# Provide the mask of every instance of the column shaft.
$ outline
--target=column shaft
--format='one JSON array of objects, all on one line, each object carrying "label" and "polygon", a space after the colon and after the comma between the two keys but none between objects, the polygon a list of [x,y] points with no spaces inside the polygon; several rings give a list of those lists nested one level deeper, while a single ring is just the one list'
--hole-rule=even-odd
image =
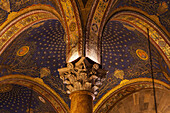
[{"label": "column shaft", "polygon": [[92,113],[93,111],[93,94],[87,91],[75,91],[71,93],[70,96],[71,102],[71,106],[70,113]]}]

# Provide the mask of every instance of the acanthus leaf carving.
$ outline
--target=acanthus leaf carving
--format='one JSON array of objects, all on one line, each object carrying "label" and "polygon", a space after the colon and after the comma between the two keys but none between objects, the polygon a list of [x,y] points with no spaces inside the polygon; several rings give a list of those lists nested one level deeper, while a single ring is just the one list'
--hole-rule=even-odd
[{"label": "acanthus leaf carving", "polygon": [[103,81],[104,81],[106,76],[107,70],[99,68],[99,64],[93,63],[89,63],[88,59],[84,57],[82,57],[79,61],[73,64],[74,63],[68,63],[66,67],[59,69],[58,70],[60,74],[60,78],[62,79],[64,84],[66,84],[67,89],[68,89],[67,93],[69,93],[69,94],[75,91],[82,90],[87,90],[95,94],[96,95],[99,88],[99,86],[101,86]]}]

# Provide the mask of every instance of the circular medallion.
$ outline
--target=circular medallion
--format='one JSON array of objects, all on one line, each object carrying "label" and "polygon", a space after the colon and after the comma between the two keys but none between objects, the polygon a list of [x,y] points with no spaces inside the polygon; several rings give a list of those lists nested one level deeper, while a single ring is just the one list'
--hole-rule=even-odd
[{"label": "circular medallion", "polygon": [[71,32],[75,31],[76,27],[76,23],[75,22],[71,22],[69,26],[69,28]]},{"label": "circular medallion", "polygon": [[137,56],[141,59],[143,60],[147,60],[148,59],[148,55],[147,54],[144,50],[138,49],[136,51]]},{"label": "circular medallion", "polygon": [[28,53],[29,49],[29,47],[28,46],[25,46],[21,47],[17,52],[18,57],[19,56],[23,56]]},{"label": "circular medallion", "polygon": [[167,46],[166,45],[165,41],[159,41],[158,44],[159,46],[163,47]]},{"label": "circular medallion", "polygon": [[97,70],[98,68],[99,70],[99,65],[98,64],[94,64],[93,67],[93,68]]},{"label": "circular medallion", "polygon": [[8,92],[12,90],[13,86],[9,84],[4,84],[0,85],[0,93],[3,93]]}]

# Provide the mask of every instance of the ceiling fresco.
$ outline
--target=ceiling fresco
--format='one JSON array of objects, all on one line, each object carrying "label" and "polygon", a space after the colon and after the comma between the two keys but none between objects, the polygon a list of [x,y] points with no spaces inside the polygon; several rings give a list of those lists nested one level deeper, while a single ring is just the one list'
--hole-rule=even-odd
[{"label": "ceiling fresco", "polygon": [[[55,17],[52,18],[57,18],[63,21],[61,21],[64,26],[66,32],[66,38],[67,50],[66,52],[67,56],[66,61],[69,62],[70,62],[76,59],[81,56],[82,56],[82,37],[81,22],[79,17],[79,13],[77,9],[76,3],[72,1],[68,0],[66,1],[62,0],[57,1],[57,3],[52,0],[48,1],[37,1],[33,0],[29,1],[30,0],[24,1],[13,1],[4,0],[6,1],[2,1],[0,5],[0,8],[7,11],[9,15],[5,15],[5,12],[1,12],[3,13],[1,14],[4,18],[0,18],[2,19],[2,28],[10,21],[11,21],[16,18],[17,18],[22,15],[23,17],[24,15],[28,16],[29,20],[29,22],[27,23],[27,22],[24,24],[27,24],[33,20],[34,21],[38,21],[34,18],[39,18],[37,16],[37,14],[33,15],[36,16],[31,18],[33,19],[30,19],[28,15],[27,15],[23,13],[37,13],[42,11],[44,10],[51,14]],[[42,16],[41,14],[41,18],[47,17],[51,18],[50,15],[46,15]],[[54,6],[52,8],[50,4],[54,4]],[[25,22],[20,18],[21,20],[22,21],[21,24]],[[14,8],[12,9],[11,7],[13,6]],[[6,17],[8,18],[5,19],[5,16]],[[10,12],[8,11],[9,9],[10,11]],[[53,15],[54,13],[55,15],[55,16]],[[24,21],[27,21],[27,18],[26,20]],[[12,4],[11,6],[9,5]],[[19,6],[21,5],[22,7]],[[18,8],[19,10],[16,9]],[[55,10],[54,8],[55,6]]]},{"label": "ceiling fresco", "polygon": [[37,113],[57,113],[50,103],[44,98],[36,92],[31,89],[28,88],[23,86],[12,84],[2,84],[4,85],[0,85],[0,112],[3,113]]}]

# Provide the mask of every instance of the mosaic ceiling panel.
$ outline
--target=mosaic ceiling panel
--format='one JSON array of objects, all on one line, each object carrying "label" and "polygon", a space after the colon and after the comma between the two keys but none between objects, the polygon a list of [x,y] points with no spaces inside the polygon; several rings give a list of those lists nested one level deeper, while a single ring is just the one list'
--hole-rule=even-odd
[{"label": "mosaic ceiling panel", "polygon": [[33,5],[42,4],[47,5],[53,7],[57,10],[58,10],[58,8],[55,3],[51,0],[1,0],[0,3],[0,17],[3,17],[1,18],[0,19],[0,24],[4,23],[10,13],[13,12],[17,12],[24,8],[26,8]]},{"label": "mosaic ceiling panel", "polygon": [[[52,20],[43,21],[35,24],[20,34],[8,47],[0,56],[0,77],[5,75],[14,74],[20,74],[33,77],[41,79],[44,83],[48,85],[60,95],[66,103],[70,106],[70,101],[67,93],[66,92],[66,88],[59,76],[58,69],[66,66],[66,45],[67,39],[65,39],[65,32],[63,27],[59,21],[50,19]],[[126,83],[131,80],[137,78],[151,78],[150,69],[151,66],[149,61],[150,55],[149,55],[147,39],[143,34],[138,31],[132,26],[126,23],[121,22],[112,20],[108,22],[104,29],[102,39],[102,67],[110,72],[108,74],[106,80],[98,91],[99,92],[94,101],[94,104],[96,104],[102,96],[117,85]],[[168,31],[170,31],[169,24],[169,4],[170,4],[168,0],[161,2],[156,0],[147,2],[139,0],[127,0],[123,1],[120,1],[117,7],[124,6],[131,6],[136,7],[145,11],[151,15],[156,15],[159,17],[161,24],[165,26]],[[56,8],[55,4],[50,0],[5,0],[0,2],[0,16],[3,18],[0,18],[0,24],[4,22],[8,16],[9,12],[15,12],[19,11],[23,8],[29,7],[34,4],[46,4]],[[152,58],[153,62],[153,69],[154,77],[158,80],[162,81],[165,83],[169,84],[170,70],[169,68],[158,51],[151,45]],[[70,37],[74,37],[70,40],[71,42],[71,49],[74,49],[75,44],[83,45],[77,39],[82,38],[80,33],[78,35],[76,23],[71,21],[76,19],[74,14],[68,11],[74,12],[71,6],[71,2],[69,1],[62,0],[62,4],[69,9],[65,9],[66,17],[69,27],[70,33]],[[94,19],[90,25],[92,25],[91,28],[89,35],[92,39],[98,38],[96,34],[99,29],[101,21],[104,15],[105,9],[110,3],[106,0],[100,0],[98,6],[98,10],[94,14]],[[9,105],[8,98],[4,101],[1,97],[5,104],[0,104],[0,108],[1,112],[11,112],[11,110],[14,110],[13,105],[17,104],[17,102]],[[23,96],[30,96],[30,89],[21,86],[15,85],[9,90],[12,91],[17,87],[23,89]],[[20,112],[29,110],[26,103],[30,98],[24,100],[25,103],[22,109],[17,110],[16,112]],[[97,46],[94,45],[95,41],[91,40],[93,46],[88,46],[93,49],[98,50]],[[35,111],[40,109],[33,104],[31,110]],[[94,57],[94,50],[88,55]],[[88,4],[88,1],[82,0],[83,4]],[[101,55],[96,54],[95,58],[97,58]],[[6,3],[5,8],[2,4]],[[101,61],[97,59],[97,63]],[[21,102],[22,96],[20,100],[16,100]],[[8,95],[9,97],[8,92],[4,92]],[[52,110],[52,108],[48,108]],[[143,8],[141,7],[146,6]],[[88,52],[87,50],[84,51]]]},{"label": "mosaic ceiling panel", "polygon": [[[58,68],[65,67],[66,61],[66,48],[64,36],[64,30],[61,24],[58,20],[50,20],[36,23],[30,28],[26,30],[17,37],[4,52],[0,57],[0,66],[1,72],[0,76],[11,74],[21,74],[29,76],[36,78],[40,78],[48,85],[58,93],[68,105],[70,105],[70,101],[66,92],[66,88],[59,77]],[[96,104],[99,99],[111,89],[116,86],[127,82],[132,79],[140,77],[141,78],[151,78],[150,71],[149,55],[148,48],[148,44],[142,42],[147,42],[147,38],[139,32],[132,26],[128,24],[122,22],[116,21],[109,21],[105,28],[102,39],[102,67],[109,71],[106,80],[99,90],[99,92],[95,99],[94,104]],[[170,71],[168,67],[156,49],[152,46],[153,65],[154,71],[154,75],[156,79],[169,83],[168,80]]]},{"label": "mosaic ceiling panel", "polygon": [[146,12],[150,15],[154,15],[158,16],[160,23],[166,28],[169,33],[170,31],[170,1],[168,0],[119,0],[118,2],[118,6],[117,4],[116,8],[127,6],[138,8],[141,10],[145,11]]},{"label": "mosaic ceiling panel", "polygon": [[[151,72],[150,70],[151,66],[149,61],[150,55],[149,56],[148,40],[143,34],[138,31],[132,26],[126,23],[121,22],[117,21],[109,21],[106,26],[103,33],[102,42],[102,65],[104,69],[109,70],[106,81],[104,83],[99,90],[99,94],[96,97],[95,103],[106,93],[117,85],[126,83],[131,80],[137,78],[151,78]],[[153,64],[153,68],[154,78],[162,81],[168,84],[169,84],[169,76],[170,70],[157,50],[152,46],[151,47],[151,52]]]},{"label": "mosaic ceiling panel", "polygon": [[61,24],[58,20],[49,20],[47,21],[40,22],[36,24],[35,24],[31,27],[20,34],[10,45],[3,53],[0,57],[0,69],[1,71],[0,76],[12,74],[21,74],[29,76],[36,78],[41,78],[44,82],[44,83],[48,85],[58,93],[59,93],[61,97],[65,100],[65,102],[69,104],[69,101],[68,96],[66,93],[66,88],[63,84],[61,79],[59,77],[58,69],[65,66],[66,60],[66,46],[64,36],[65,32]]},{"label": "mosaic ceiling panel", "polygon": [[20,86],[21,85],[7,84],[3,84],[5,85],[0,85],[0,113],[36,113],[56,113],[55,109],[54,109],[48,101],[36,92],[26,87]]}]

